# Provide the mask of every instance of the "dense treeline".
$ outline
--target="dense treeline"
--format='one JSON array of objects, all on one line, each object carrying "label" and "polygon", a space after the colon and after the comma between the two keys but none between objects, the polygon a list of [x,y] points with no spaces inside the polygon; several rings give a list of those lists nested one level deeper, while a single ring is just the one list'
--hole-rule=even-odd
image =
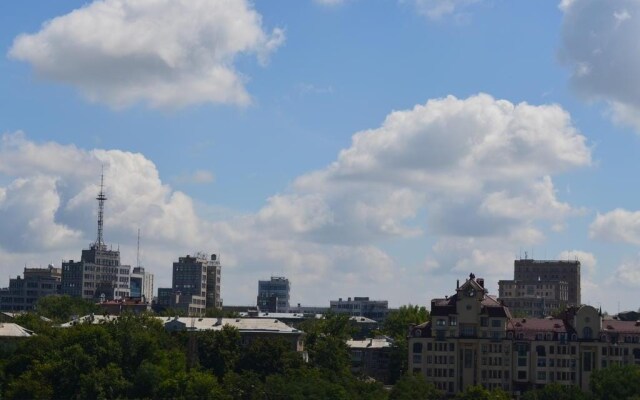
[{"label": "dense treeline", "polygon": [[257,340],[246,346],[242,346],[239,331],[226,327],[219,332],[167,333],[156,317],[125,315],[114,321],[100,324],[79,324],[69,328],[56,328],[34,316],[21,317],[21,322],[37,331],[37,335],[19,342],[15,349],[5,349],[0,362],[0,379],[2,399],[47,399],[126,398],[217,399],[386,399],[387,393],[380,384],[360,379],[349,372],[349,354],[343,340],[350,326],[346,318],[338,317],[327,319],[309,327],[308,348],[310,360],[307,364],[298,353],[292,350],[290,343],[278,340]]},{"label": "dense treeline", "polygon": [[[68,328],[55,328],[55,323],[90,309],[90,305],[66,298],[57,298],[38,306],[38,311],[54,321],[43,320],[39,314],[26,314],[18,317],[18,323],[37,332],[36,336],[15,342],[16,346],[0,346],[0,399],[109,399],[113,398],[160,399],[242,399],[252,400],[275,399],[371,399],[375,400],[442,399],[444,395],[420,375],[401,374],[391,391],[365,377],[354,376],[350,371],[350,357],[345,341],[352,333],[353,327],[346,316],[332,315],[322,320],[308,320],[301,327],[306,333],[305,344],[309,359],[306,363],[299,353],[292,350],[290,343],[278,340],[258,340],[243,346],[239,331],[228,326],[217,332],[166,332],[159,320],[150,316],[125,315],[116,320],[99,324],[81,324]],[[612,367],[592,373],[591,389],[594,395],[587,395],[576,388],[552,385],[524,394],[524,400],[569,399],[640,399],[640,367],[630,365]],[[381,330],[398,340],[394,368],[406,368],[406,328],[409,323],[420,323],[429,317],[425,309],[414,306],[407,306],[392,314]],[[511,397],[501,390],[490,391],[475,385],[457,395],[457,399],[507,400]]]}]

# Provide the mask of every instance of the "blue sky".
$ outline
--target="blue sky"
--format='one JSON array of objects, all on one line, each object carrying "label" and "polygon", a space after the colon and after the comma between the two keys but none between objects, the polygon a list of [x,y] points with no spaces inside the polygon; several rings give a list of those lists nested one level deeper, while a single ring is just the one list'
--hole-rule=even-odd
[{"label": "blue sky", "polygon": [[105,240],[122,249],[123,262],[134,264],[137,228],[142,230],[142,262],[156,274],[156,286],[169,286],[172,260],[197,251],[221,253],[224,267],[223,297],[226,304],[253,304],[258,281],[272,274],[288,276],[292,282],[292,303],[323,305],[337,297],[360,296],[388,299],[393,306],[408,303],[426,304],[430,298],[452,293],[454,282],[472,273],[485,277],[493,294],[499,279],[511,279],[513,258],[525,252],[536,258],[579,258],[583,264],[583,301],[610,310],[639,308],[635,293],[640,286],[640,218],[637,179],[640,124],[640,47],[640,2],[592,0],[517,2],[501,0],[453,0],[147,1],[108,0],[92,2],[68,1],[0,3],[0,128],[0,260],[5,282],[28,267],[80,257],[80,249],[95,239],[95,199],[101,166],[105,166],[107,193]]}]

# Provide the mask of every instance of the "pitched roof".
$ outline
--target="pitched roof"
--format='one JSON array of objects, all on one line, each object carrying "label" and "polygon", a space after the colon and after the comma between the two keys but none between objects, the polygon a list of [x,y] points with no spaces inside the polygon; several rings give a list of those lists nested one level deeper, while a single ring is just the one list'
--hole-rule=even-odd
[{"label": "pitched roof", "polygon": [[35,334],[31,331],[17,324],[13,323],[0,323],[0,338],[6,338],[29,337]]}]

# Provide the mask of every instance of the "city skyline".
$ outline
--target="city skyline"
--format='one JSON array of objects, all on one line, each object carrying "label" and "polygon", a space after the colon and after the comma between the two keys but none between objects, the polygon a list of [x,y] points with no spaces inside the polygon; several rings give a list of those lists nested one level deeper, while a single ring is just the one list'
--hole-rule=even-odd
[{"label": "city skyline", "polygon": [[450,282],[472,272],[485,278],[491,294],[497,295],[498,280],[510,279],[513,261],[526,252],[531,259],[579,259],[582,265],[582,302],[614,312],[640,308],[636,293],[640,286],[640,195],[633,185],[640,147],[640,82],[635,38],[640,31],[640,3],[633,1],[568,0],[522,4],[497,0],[400,1],[308,0],[291,2],[239,1],[64,1],[33,6],[12,2],[0,4],[0,110],[0,262],[3,284],[21,273],[24,266],[59,266],[95,240],[99,178],[104,165],[106,201],[104,243],[119,247],[124,265],[137,265],[137,231],[141,231],[140,262],[155,275],[155,287],[169,287],[174,257],[201,251],[219,254],[223,265],[222,296],[226,304],[254,304],[257,281],[266,276],[285,276],[292,281],[291,304],[321,305],[335,298],[358,295],[389,300],[389,305],[423,304],[450,291]]}]

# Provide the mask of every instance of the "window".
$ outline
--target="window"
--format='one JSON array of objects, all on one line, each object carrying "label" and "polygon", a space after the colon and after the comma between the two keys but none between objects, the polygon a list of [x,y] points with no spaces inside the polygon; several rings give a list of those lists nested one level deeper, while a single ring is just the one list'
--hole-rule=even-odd
[{"label": "window", "polygon": [[421,353],[422,351],[423,346],[422,343],[414,343],[413,346],[413,353]]},{"label": "window", "polygon": [[503,326],[502,325],[502,321],[498,319],[493,319],[491,322],[491,326],[495,328]]},{"label": "window", "polygon": [[471,349],[465,349],[464,352],[464,368],[472,368],[473,366],[473,354]]},{"label": "window", "polygon": [[456,326],[457,324],[457,318],[455,316],[451,316],[450,319],[450,326]]},{"label": "window", "polygon": [[592,369],[592,354],[588,352],[585,352],[583,358],[583,370],[586,372],[590,372]]},{"label": "window", "polygon": [[444,319],[437,319],[436,324],[438,326],[446,326],[446,320]]}]

